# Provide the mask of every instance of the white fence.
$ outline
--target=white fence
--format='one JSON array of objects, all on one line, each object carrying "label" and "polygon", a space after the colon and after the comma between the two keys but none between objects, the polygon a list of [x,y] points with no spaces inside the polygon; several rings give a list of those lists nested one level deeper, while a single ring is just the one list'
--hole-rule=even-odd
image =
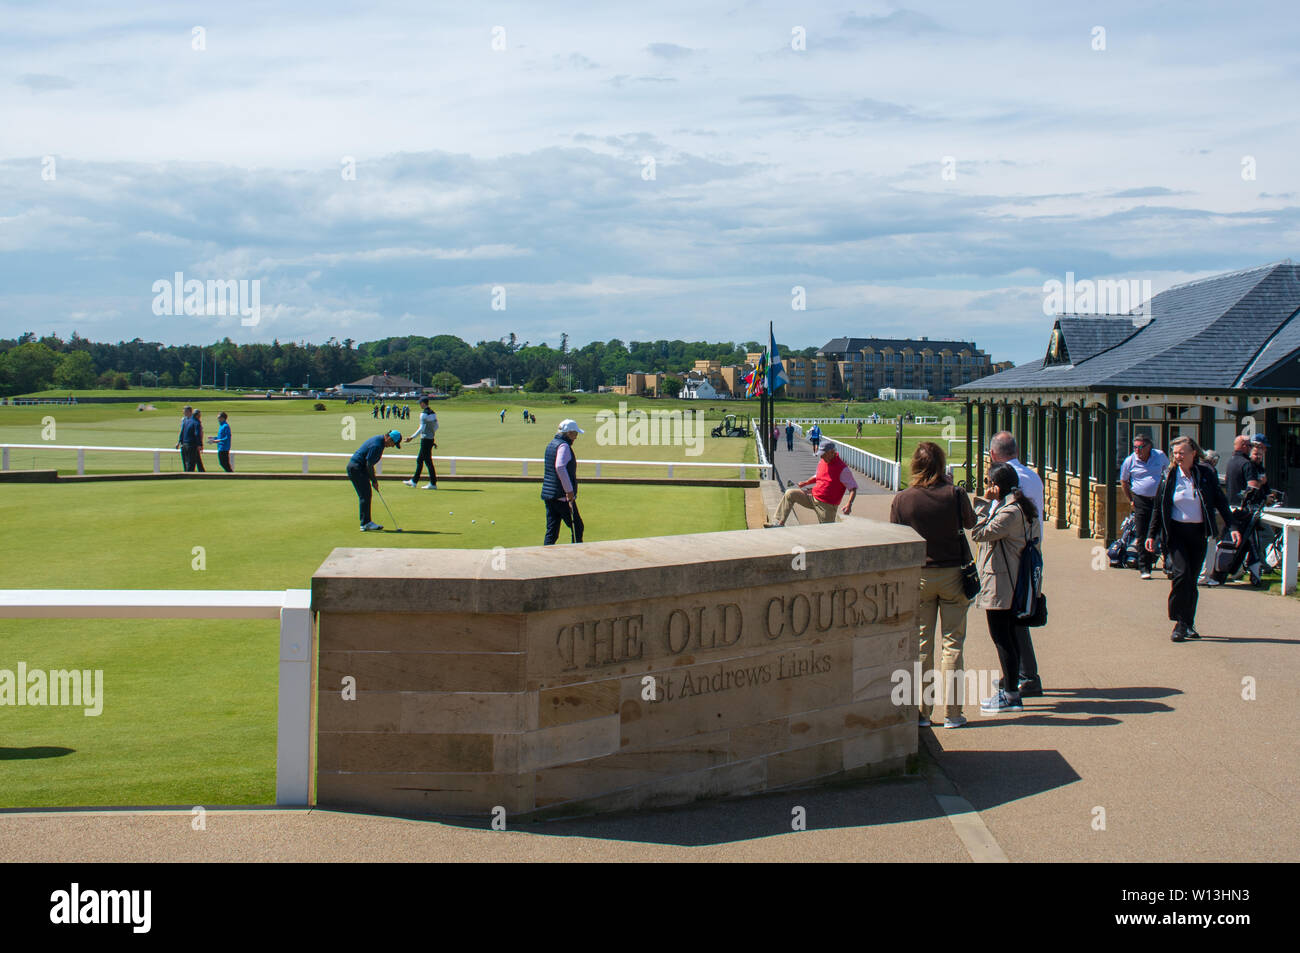
[{"label": "white fence", "polygon": [[[162,454],[175,454],[179,459],[179,451],[174,448],[64,445],[46,443],[42,444],[0,444],[0,470],[10,470],[10,450],[59,451],[77,451],[77,474],[85,475],[85,452],[152,453],[153,473],[161,473]],[[594,475],[600,478],[603,465],[657,468],[666,468],[667,476],[673,477],[676,468],[707,470],[739,470],[741,480],[746,478],[751,468],[761,476],[765,463],[755,464],[742,462],[726,463],[711,462],[584,459],[579,461],[580,466],[594,465]],[[345,452],[319,452],[240,450],[230,453],[231,464],[246,457],[278,457],[301,458],[301,473],[309,474],[309,460],[313,458],[349,459],[353,454]],[[529,464],[543,464],[542,458],[455,456],[433,456],[435,463],[447,466],[448,475],[455,475],[457,462],[479,462],[520,464],[521,475],[529,476]],[[415,462],[416,456],[407,454],[387,454],[376,466],[376,472],[381,474],[385,459]],[[215,462],[214,456],[209,455],[210,462]]]},{"label": "white fence", "polygon": [[1283,510],[1274,510],[1264,512],[1260,520],[1283,530],[1283,542],[1282,563],[1280,568],[1282,579],[1282,594],[1288,595],[1297,589],[1297,567],[1300,562],[1300,517],[1300,510],[1289,509]]},{"label": "white fence", "polygon": [[0,589],[0,618],[107,618],[118,619],[163,618],[235,619],[278,618],[280,622],[277,734],[276,805],[305,806],[309,805],[312,697],[310,689],[315,632],[309,589],[295,589],[278,591],[168,590],[98,590]]},{"label": "white fence", "polygon": [[893,491],[900,490],[900,466],[898,462],[875,455],[856,447],[835,440],[837,453],[849,466]]},{"label": "white fence", "polygon": [[760,429],[756,421],[752,417],[750,420],[750,428],[755,440],[757,458],[759,462],[760,471],[760,479],[770,478],[772,473],[770,462],[767,456],[764,443]]}]

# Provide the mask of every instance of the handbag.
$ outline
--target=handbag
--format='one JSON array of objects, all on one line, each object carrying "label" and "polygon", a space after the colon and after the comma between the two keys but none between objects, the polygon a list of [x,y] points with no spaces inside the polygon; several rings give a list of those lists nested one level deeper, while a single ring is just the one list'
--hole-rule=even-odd
[{"label": "handbag", "polygon": [[[1032,628],[1047,625],[1047,608],[1045,595],[1041,588],[1042,561],[1038,546],[1038,538],[1030,538],[1026,524],[1026,543],[1022,552],[1014,585],[1012,611],[1017,624]],[[1004,540],[999,540],[1004,562],[1010,571],[1010,563],[1003,545]]]},{"label": "handbag", "polygon": [[979,575],[970,547],[969,542],[962,526],[960,502],[960,497],[955,489],[954,498],[957,509],[958,532],[961,550],[961,578],[963,593],[968,599],[972,599],[979,593],[981,586]]}]

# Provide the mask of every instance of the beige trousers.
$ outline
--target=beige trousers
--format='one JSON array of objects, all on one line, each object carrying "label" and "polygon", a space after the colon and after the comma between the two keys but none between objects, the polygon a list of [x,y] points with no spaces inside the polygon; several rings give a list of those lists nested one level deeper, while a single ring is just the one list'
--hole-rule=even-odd
[{"label": "beige trousers", "polygon": [[[920,647],[920,661],[923,683],[927,673],[935,666],[936,642],[936,621],[940,626],[942,643],[938,670],[935,674],[935,687],[930,689],[936,704],[928,704],[924,693],[920,696],[919,715],[926,717],[955,717],[963,713],[957,692],[962,690],[963,647],[966,631],[966,616],[970,600],[963,594],[960,567],[937,568],[929,567],[922,570],[918,598],[917,617]],[[958,673],[954,682],[949,672]],[[980,701],[966,697],[965,702]]]},{"label": "beige trousers", "polygon": [[832,523],[836,521],[837,505],[816,500],[804,489],[797,487],[792,487],[785,492],[778,508],[774,522],[783,526],[795,505],[815,510],[820,523]]}]

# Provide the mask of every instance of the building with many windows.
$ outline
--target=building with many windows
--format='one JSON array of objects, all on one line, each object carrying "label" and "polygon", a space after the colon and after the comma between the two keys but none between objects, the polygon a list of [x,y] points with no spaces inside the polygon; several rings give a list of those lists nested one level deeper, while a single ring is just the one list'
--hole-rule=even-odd
[{"label": "building with many windows", "polygon": [[913,339],[846,338],[828,341],[813,358],[784,355],[783,359],[789,383],[781,395],[796,399],[856,398],[873,399],[882,389],[925,390],[935,396],[949,395],[955,387],[1012,366],[1008,363],[996,365],[973,342],[931,341],[927,338]]}]

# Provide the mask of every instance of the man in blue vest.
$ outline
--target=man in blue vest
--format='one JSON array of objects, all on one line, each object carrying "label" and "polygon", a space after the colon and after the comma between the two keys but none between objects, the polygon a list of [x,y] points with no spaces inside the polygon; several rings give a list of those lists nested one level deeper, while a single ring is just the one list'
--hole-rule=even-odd
[{"label": "man in blue vest", "polygon": [[577,462],[572,450],[572,444],[578,435],[584,433],[573,419],[566,419],[560,423],[556,435],[546,448],[543,484],[541,496],[546,508],[546,532],[543,545],[552,545],[557,541],[561,521],[572,528],[574,542],[582,542],[584,527],[576,507],[577,471]]},{"label": "man in blue vest", "polygon": [[359,510],[361,531],[375,531],[382,530],[382,526],[374,523],[371,519],[372,487],[378,489],[378,480],[374,469],[386,448],[395,446],[399,448],[403,437],[399,431],[394,430],[385,434],[377,435],[366,440],[352,456],[347,467],[347,473],[359,497]]}]

